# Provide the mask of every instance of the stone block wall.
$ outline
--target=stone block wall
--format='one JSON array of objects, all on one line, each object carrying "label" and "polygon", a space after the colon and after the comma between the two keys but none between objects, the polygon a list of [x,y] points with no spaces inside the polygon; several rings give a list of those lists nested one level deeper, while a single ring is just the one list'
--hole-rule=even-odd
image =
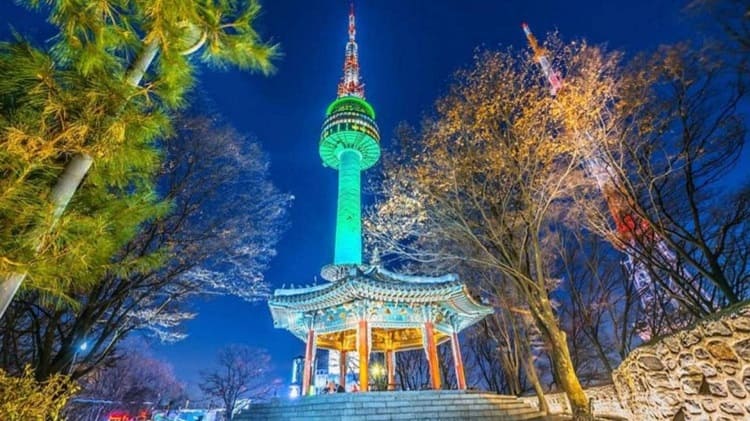
[{"label": "stone block wall", "polygon": [[[631,419],[631,414],[620,402],[617,396],[614,386],[611,384],[602,386],[592,387],[585,390],[587,395],[592,402],[592,408],[594,415],[614,418]],[[551,414],[568,414],[571,412],[569,403],[564,393],[547,393],[545,397]],[[526,396],[519,398],[536,409],[538,409],[538,400],[536,396]]]},{"label": "stone block wall", "polygon": [[634,350],[613,373],[614,386],[620,401],[626,409],[632,412],[635,420],[704,420],[723,421],[750,419],[750,303],[737,308],[729,310],[712,319],[700,322],[690,328]]},{"label": "stone block wall", "polygon": [[[570,407],[566,395],[563,393],[546,393],[545,397],[550,414],[566,414],[570,413]],[[536,395],[529,396],[524,396],[518,398],[538,411],[539,408],[538,399]]]}]

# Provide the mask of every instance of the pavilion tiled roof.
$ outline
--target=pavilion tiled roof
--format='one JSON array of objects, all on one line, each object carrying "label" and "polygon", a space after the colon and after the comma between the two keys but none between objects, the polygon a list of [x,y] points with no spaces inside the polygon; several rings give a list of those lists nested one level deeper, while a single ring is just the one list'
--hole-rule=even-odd
[{"label": "pavilion tiled roof", "polygon": [[[268,301],[276,327],[289,329],[298,336],[304,335],[305,328],[299,324],[306,315],[322,314],[365,301],[381,306],[394,306],[416,312],[425,307],[433,308],[450,315],[453,323],[451,329],[461,330],[492,313],[492,308],[481,304],[471,297],[464,283],[455,275],[451,274],[438,277],[415,276],[401,274],[389,271],[379,266],[370,266],[351,269],[343,278],[335,282],[301,288],[277,289]],[[448,319],[442,326],[448,331]],[[336,319],[337,324],[346,324]]]}]

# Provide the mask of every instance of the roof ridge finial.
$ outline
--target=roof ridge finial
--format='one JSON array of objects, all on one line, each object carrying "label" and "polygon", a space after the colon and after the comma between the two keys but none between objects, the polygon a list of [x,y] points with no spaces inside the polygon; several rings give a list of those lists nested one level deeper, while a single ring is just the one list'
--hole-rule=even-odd
[{"label": "roof ridge finial", "polygon": [[348,33],[349,37],[345,50],[344,73],[341,81],[338,86],[338,97],[349,96],[355,96],[360,98],[364,98],[364,84],[360,82],[358,55],[358,46],[356,42],[356,26],[353,0],[350,4],[350,10],[348,20]]}]

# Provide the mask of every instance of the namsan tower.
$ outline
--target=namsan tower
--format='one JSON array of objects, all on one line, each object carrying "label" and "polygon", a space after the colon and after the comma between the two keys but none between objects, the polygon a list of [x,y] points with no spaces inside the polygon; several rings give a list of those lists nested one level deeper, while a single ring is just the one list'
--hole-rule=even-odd
[{"label": "namsan tower", "polygon": [[373,107],[364,99],[364,85],[360,79],[354,8],[353,2],[350,7],[348,30],[349,37],[345,50],[344,71],[342,79],[338,86],[338,97],[328,106],[319,144],[319,153],[324,165],[338,171],[338,193],[334,264],[323,269],[322,275],[327,279],[335,280],[343,267],[362,265],[361,181],[361,171],[369,168],[377,162],[380,156],[380,138]]},{"label": "namsan tower", "polygon": [[[349,38],[346,45],[343,77],[339,85],[337,98],[327,108],[319,145],[319,152],[324,165],[338,171],[338,195],[334,262],[320,269],[322,277],[330,282],[300,287],[276,289],[268,301],[275,327],[287,330],[306,343],[299,393],[305,397],[320,392],[322,385],[316,380],[318,373],[315,367],[318,349],[328,350],[329,371],[325,382],[335,381],[343,389],[349,383],[363,393],[375,387],[375,380],[380,377],[388,390],[396,390],[396,352],[423,348],[430,366],[430,387],[437,392],[442,387],[441,368],[437,346],[450,341],[458,390],[467,388],[460,348],[458,333],[494,312],[493,308],[477,302],[471,295],[466,285],[454,273],[436,277],[400,274],[387,270],[375,259],[367,264],[362,263],[361,172],[375,164],[380,156],[379,133],[373,108],[364,98],[364,87],[360,80],[354,9],[349,11]],[[349,419],[363,419],[361,413],[347,413],[338,405],[330,405],[331,414]],[[371,383],[369,365],[372,353],[382,353],[385,364],[373,372]],[[279,411],[296,411],[295,407],[282,405]],[[361,406],[362,412],[371,411],[371,407]]]}]

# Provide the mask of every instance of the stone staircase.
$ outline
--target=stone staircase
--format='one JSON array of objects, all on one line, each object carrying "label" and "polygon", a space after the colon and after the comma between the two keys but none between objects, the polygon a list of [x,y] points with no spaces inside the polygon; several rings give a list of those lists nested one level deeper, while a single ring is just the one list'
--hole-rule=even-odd
[{"label": "stone staircase", "polygon": [[439,390],[441,391],[409,391],[358,393],[340,393],[307,397],[289,401],[280,401],[253,405],[248,409],[234,417],[234,420],[270,420],[341,421],[436,420],[492,420],[513,421],[530,420],[539,421],[547,419],[529,405],[514,397],[480,392]]}]

